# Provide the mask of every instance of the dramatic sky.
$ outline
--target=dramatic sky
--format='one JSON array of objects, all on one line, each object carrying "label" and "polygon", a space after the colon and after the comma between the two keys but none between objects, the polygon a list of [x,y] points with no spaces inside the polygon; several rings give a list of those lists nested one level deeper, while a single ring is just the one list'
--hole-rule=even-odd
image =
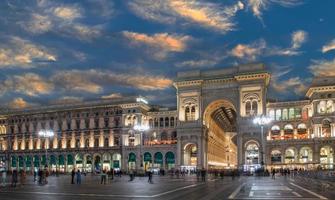
[{"label": "dramatic sky", "polygon": [[272,74],[269,98],[281,100],[291,100],[303,98],[306,89],[314,76],[335,75],[335,0],[207,0],[81,0],[75,1],[69,0],[59,1],[37,0],[0,0],[0,98],[2,107],[20,108],[32,106],[107,98],[118,98],[129,95],[146,95],[151,103],[174,106],[176,101],[175,89],[171,86],[177,72],[186,70],[223,68],[240,64],[260,62],[264,63]]}]

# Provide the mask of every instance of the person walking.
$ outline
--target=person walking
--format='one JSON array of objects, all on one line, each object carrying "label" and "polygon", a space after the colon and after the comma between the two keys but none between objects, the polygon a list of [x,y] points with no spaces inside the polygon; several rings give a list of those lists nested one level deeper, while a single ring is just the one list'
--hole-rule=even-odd
[{"label": "person walking", "polygon": [[75,172],[74,168],[73,170],[72,168],[71,175],[71,184],[74,184]]},{"label": "person walking", "polygon": [[7,174],[6,169],[3,169],[2,174],[2,186],[5,187],[6,185]]},{"label": "person walking", "polygon": [[276,174],[274,167],[272,170],[272,179],[275,179],[275,172]]},{"label": "person walking", "polygon": [[102,183],[106,184],[106,175],[105,170],[102,170],[101,175],[101,184],[104,184]]},{"label": "person walking", "polygon": [[18,173],[16,169],[14,169],[12,175],[12,181],[11,185],[12,187],[16,187],[16,185],[18,181]]},{"label": "person walking", "polygon": [[42,173],[43,175],[42,169],[39,169],[38,172],[38,183],[41,184],[42,184]]},{"label": "person walking", "polygon": [[202,167],[201,174],[202,182],[205,182],[206,180],[206,170],[203,168]]},{"label": "person walking", "polygon": [[152,172],[150,169],[148,172],[148,181],[151,185],[153,183],[152,180]]},{"label": "person walking", "polygon": [[80,186],[81,182],[81,173],[79,169],[78,170],[76,174],[76,180],[77,184],[79,184]]},{"label": "person walking", "polygon": [[37,171],[34,169],[33,175],[34,181],[35,183],[37,180]]},{"label": "person walking", "polygon": [[23,170],[21,170],[20,173],[20,182],[21,186],[25,185],[26,179],[26,172]]}]

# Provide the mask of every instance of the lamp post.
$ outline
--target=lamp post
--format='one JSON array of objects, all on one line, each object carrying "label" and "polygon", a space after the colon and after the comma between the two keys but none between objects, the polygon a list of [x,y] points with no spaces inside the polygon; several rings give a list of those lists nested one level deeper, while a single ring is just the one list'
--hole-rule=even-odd
[{"label": "lamp post", "polygon": [[142,169],[143,165],[143,157],[142,153],[143,141],[142,136],[144,131],[145,131],[149,130],[149,126],[145,125],[136,125],[132,128],[135,128],[133,129],[140,132],[140,153],[141,161],[140,166]]},{"label": "lamp post", "polygon": [[[50,138],[54,136],[54,132],[51,130],[45,130],[43,129],[39,131],[38,134],[38,135],[42,137],[46,140],[46,138]],[[45,155],[46,163],[45,167],[48,167],[47,151],[46,145],[46,142],[44,147],[45,149]]]},{"label": "lamp post", "polygon": [[265,164],[264,161],[265,142],[264,137],[264,126],[270,123],[271,122],[271,118],[267,117],[263,115],[260,116],[256,117],[255,117],[253,121],[253,123],[261,127],[261,143],[262,147],[261,156],[262,154],[261,164],[263,165]]}]

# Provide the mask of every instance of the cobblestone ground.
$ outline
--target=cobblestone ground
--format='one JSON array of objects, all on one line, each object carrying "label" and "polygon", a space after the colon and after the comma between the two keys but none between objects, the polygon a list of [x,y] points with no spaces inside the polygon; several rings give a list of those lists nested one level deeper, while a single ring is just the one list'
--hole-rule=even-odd
[{"label": "cobblestone ground", "polygon": [[334,183],[299,177],[293,178],[278,177],[274,180],[268,177],[241,177],[233,179],[230,177],[226,177],[222,180],[209,178],[206,182],[200,182],[193,176],[188,176],[177,178],[153,176],[153,184],[149,184],[146,177],[136,177],[135,180],[130,182],[128,176],[117,177],[110,181],[105,185],[100,183],[100,177],[89,175],[83,176],[81,185],[76,185],[70,184],[70,176],[49,177],[47,185],[39,185],[33,182],[33,177],[28,177],[25,185],[19,185],[15,188],[10,187],[8,183],[6,187],[0,187],[0,200],[15,199],[15,200],[24,199],[39,199],[48,200],[63,199],[67,200],[78,199],[155,199],[162,199],[166,200],[179,199],[193,199],[197,200],[222,199],[335,199]]}]

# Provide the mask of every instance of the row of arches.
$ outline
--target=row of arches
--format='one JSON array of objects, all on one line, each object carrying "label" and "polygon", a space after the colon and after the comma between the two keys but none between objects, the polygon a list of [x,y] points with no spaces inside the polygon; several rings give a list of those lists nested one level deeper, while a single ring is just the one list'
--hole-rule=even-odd
[{"label": "row of arches", "polygon": [[139,160],[138,160],[135,152],[130,152],[128,155],[128,160],[127,158],[128,164],[128,170],[134,170],[137,168],[136,163],[139,162],[143,166],[145,171],[146,171],[153,168],[154,169],[163,169],[161,168],[171,169],[175,167],[175,155],[173,152],[169,151],[165,153],[165,155],[161,152],[157,152],[153,153],[149,152],[144,152],[144,154],[140,156]]},{"label": "row of arches", "polygon": [[281,150],[277,149],[273,149],[271,152],[271,163],[274,164],[283,163],[287,164],[296,163],[315,163],[313,162],[319,163],[327,168],[333,168],[334,160],[334,152],[332,147],[330,146],[325,146],[320,148],[320,153],[319,155],[320,159],[319,161],[315,161],[313,157],[313,151],[311,147],[310,147],[304,146],[306,147],[303,147],[298,150],[295,147],[291,147],[287,148],[283,153]]},{"label": "row of arches", "polygon": [[117,153],[112,154],[108,153],[98,154],[83,154],[80,153],[76,154],[64,154],[56,155],[58,154],[42,155],[12,155],[10,158],[11,169],[23,169],[27,171],[35,171],[46,166],[53,171],[58,171],[62,173],[66,172],[70,172],[74,169],[78,169],[82,171],[89,172],[99,172],[104,169],[105,170],[109,170],[113,168],[117,170],[121,168],[121,154]]}]

